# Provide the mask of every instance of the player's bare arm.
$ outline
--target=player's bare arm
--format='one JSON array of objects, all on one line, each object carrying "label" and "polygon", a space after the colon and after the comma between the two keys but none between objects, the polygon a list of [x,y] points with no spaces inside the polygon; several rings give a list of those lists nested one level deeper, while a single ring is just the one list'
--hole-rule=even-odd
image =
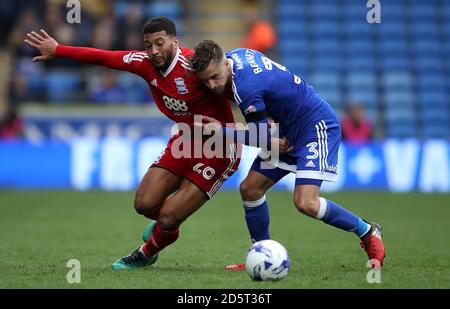
[{"label": "player's bare arm", "polygon": [[[207,134],[212,134],[213,132],[217,132],[221,130],[222,124],[217,120],[211,117],[206,116],[202,116],[202,123],[195,122],[194,125],[197,128],[203,129],[206,135]],[[270,139],[272,145],[278,143],[278,145],[280,153],[286,153],[290,152],[293,148],[293,146],[290,146],[289,140],[285,137],[278,138],[271,136]],[[273,124],[273,120],[269,122],[269,127]]]},{"label": "player's bare arm", "polygon": [[27,33],[27,37],[24,41],[29,45],[34,48],[35,48],[39,51],[41,55],[33,58],[33,62],[42,61],[46,61],[54,57],[56,49],[58,45],[58,42],[48,34],[45,30],[41,29],[38,33],[34,31]]}]

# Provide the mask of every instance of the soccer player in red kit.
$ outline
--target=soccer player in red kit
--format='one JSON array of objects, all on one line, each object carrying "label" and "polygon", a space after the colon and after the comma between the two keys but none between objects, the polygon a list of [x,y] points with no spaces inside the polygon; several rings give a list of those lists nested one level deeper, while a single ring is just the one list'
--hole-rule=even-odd
[{"label": "soccer player in red kit", "polygon": [[[91,48],[67,46],[59,44],[43,30],[28,33],[25,42],[39,51],[41,56],[33,57],[33,61],[45,61],[53,57],[66,57],[80,62],[94,64],[134,73],[145,79],[150,88],[156,103],[161,112],[177,123],[184,123],[192,127],[194,122],[194,115],[210,116],[224,123],[234,123],[230,103],[224,99],[215,95],[206,88],[192,72],[189,61],[193,54],[193,50],[179,46],[175,24],[169,19],[161,17],[149,20],[143,27],[145,51],[108,51]],[[178,138],[182,138],[178,133],[169,140],[167,147],[156,161],[151,166],[141,181],[136,191],[134,205],[137,212],[153,220],[146,231],[145,242],[130,254],[119,259],[112,265],[113,269],[126,269],[144,267],[152,264],[156,261],[158,252],[178,239],[180,224],[212,197],[222,184],[237,168],[236,144],[226,144],[228,156],[221,158],[189,157],[175,158],[171,147]]]}]

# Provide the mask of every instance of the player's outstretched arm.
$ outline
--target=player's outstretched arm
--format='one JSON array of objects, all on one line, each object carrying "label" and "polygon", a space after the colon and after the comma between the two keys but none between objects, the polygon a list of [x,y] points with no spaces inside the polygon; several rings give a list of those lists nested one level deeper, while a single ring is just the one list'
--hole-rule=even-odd
[{"label": "player's outstretched arm", "polygon": [[60,44],[44,31],[44,30],[40,30],[40,33],[32,32],[27,34],[25,41],[27,44],[39,50],[41,55],[33,58],[33,61],[44,61],[54,57],[65,57],[79,62],[98,65],[120,70],[127,71],[141,75],[142,62],[146,57],[146,53],[141,51],[110,51],[93,48],[85,47],[68,46]]},{"label": "player's outstretched arm", "polygon": [[58,43],[55,39],[48,35],[45,31],[41,29],[39,33],[34,31],[27,33],[27,37],[24,41],[29,45],[35,48],[39,51],[41,55],[33,58],[33,62],[40,61],[45,61],[50,59],[54,57]]}]

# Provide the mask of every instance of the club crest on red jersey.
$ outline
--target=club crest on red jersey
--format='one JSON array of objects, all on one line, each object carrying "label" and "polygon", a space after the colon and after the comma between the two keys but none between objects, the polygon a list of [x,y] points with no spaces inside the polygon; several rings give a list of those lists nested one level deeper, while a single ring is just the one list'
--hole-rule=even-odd
[{"label": "club crest on red jersey", "polygon": [[175,78],[174,80],[179,94],[184,94],[188,93],[188,90],[185,83],[184,79],[181,77],[177,77],[179,78]]}]

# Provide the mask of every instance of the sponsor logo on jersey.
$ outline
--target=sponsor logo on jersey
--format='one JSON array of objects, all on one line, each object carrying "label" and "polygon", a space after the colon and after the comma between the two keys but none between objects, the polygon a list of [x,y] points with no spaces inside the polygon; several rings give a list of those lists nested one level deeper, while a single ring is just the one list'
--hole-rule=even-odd
[{"label": "sponsor logo on jersey", "polygon": [[133,61],[137,61],[141,62],[146,58],[148,58],[148,55],[145,53],[147,52],[131,52],[123,56],[123,62],[129,64]]},{"label": "sponsor logo on jersey", "polygon": [[154,79],[151,81],[151,85],[156,87],[157,85],[157,81],[158,80]]},{"label": "sponsor logo on jersey", "polygon": [[179,94],[184,94],[188,93],[188,90],[185,83],[184,79],[181,77],[177,77],[179,78],[175,78],[174,80]]},{"label": "sponsor logo on jersey", "polygon": [[242,59],[236,54],[238,53],[233,53],[231,56],[234,61],[236,62],[236,66],[237,70],[242,70],[244,68]]},{"label": "sponsor logo on jersey", "polygon": [[330,165],[326,167],[326,171],[333,172],[333,173],[337,173],[337,166],[331,165]]},{"label": "sponsor logo on jersey", "polygon": [[316,167],[314,163],[312,163],[314,162],[310,160],[310,161],[305,164],[305,167],[311,168],[315,168]]},{"label": "sponsor logo on jersey", "polygon": [[162,98],[164,102],[164,104],[167,109],[172,111],[174,115],[179,116],[185,116],[190,115],[192,114],[188,111],[188,107],[186,102],[178,99],[167,96],[163,96]]}]

